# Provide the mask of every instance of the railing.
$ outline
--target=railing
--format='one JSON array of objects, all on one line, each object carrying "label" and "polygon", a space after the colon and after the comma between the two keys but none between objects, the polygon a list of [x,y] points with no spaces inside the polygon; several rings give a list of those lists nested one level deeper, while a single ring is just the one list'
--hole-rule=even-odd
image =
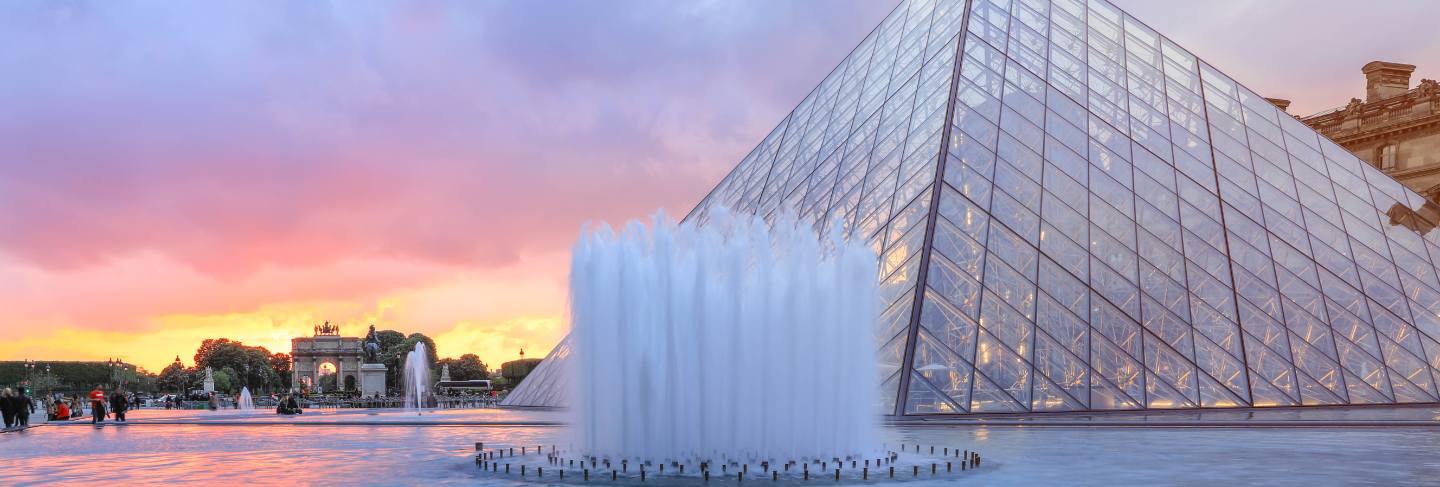
[{"label": "railing", "polygon": [[[317,397],[300,399],[300,406],[305,409],[355,409],[378,408],[404,408],[406,400],[402,397],[357,398]],[[482,396],[436,396],[431,398],[425,408],[430,409],[469,409],[497,407],[503,396],[494,398]],[[186,400],[172,405],[172,409],[201,410],[210,408],[206,400]],[[275,409],[278,404],[267,396],[254,398],[255,409]],[[145,406],[135,406],[131,409],[163,409],[162,403]],[[219,404],[218,409],[235,409],[233,402],[226,400]]]},{"label": "railing", "polygon": [[1342,111],[1346,109],[1348,105],[1341,105],[1328,109],[1317,112],[1309,115],[1305,115],[1300,117],[1302,119],[1310,119],[1317,118],[1325,116]]},{"label": "railing", "polygon": [[[1385,109],[1368,112],[1362,111],[1361,117],[1351,117],[1314,121],[1312,126],[1327,136],[1334,138],[1339,138],[1369,131],[1378,131],[1387,127],[1440,114],[1440,103],[1429,100],[1426,100],[1392,109]],[[1314,120],[1312,115],[1308,120]]]},{"label": "railing", "polygon": [[[345,399],[333,398],[307,399],[302,401],[302,408],[315,409],[358,409],[381,408],[406,408],[405,398],[391,397],[380,398],[349,398]],[[449,397],[433,397],[425,407],[429,409],[469,409],[498,407],[500,398],[495,398],[476,396],[451,396]]]}]

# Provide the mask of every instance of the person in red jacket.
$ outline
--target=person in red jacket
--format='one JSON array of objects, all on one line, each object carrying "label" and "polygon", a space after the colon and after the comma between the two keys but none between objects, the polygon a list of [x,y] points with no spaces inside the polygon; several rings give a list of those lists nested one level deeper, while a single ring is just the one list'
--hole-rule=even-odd
[{"label": "person in red jacket", "polygon": [[97,424],[104,421],[105,414],[105,404],[106,396],[101,385],[97,385],[89,394],[89,398],[91,403],[92,413],[92,423]]},{"label": "person in red jacket", "polygon": [[56,403],[54,420],[69,420],[71,412],[65,401],[61,400]]}]

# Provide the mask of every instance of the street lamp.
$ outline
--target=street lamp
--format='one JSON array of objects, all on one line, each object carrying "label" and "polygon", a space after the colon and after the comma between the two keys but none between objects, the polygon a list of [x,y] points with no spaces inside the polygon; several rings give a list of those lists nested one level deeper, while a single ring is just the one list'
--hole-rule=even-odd
[{"label": "street lamp", "polygon": [[26,358],[23,365],[24,369],[24,380],[22,381],[22,385],[29,386],[31,382],[36,365],[35,361]]},{"label": "street lamp", "polygon": [[124,383],[120,373],[125,364],[121,359],[117,358],[107,359],[106,364],[110,371],[110,381],[112,385],[116,387],[124,385]]}]

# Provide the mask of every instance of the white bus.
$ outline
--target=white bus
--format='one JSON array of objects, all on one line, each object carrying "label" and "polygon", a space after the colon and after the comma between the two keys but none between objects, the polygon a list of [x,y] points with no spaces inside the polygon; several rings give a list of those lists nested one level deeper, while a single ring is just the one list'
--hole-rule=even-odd
[{"label": "white bus", "polygon": [[439,381],[435,386],[437,394],[448,395],[459,393],[490,392],[493,388],[490,380],[465,380],[461,381],[451,380],[451,381]]}]

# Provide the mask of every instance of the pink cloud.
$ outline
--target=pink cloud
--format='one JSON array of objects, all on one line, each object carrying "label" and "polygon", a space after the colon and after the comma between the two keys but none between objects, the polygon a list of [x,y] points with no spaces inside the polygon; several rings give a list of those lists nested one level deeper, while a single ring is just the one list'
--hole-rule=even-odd
[{"label": "pink cloud", "polygon": [[[407,326],[507,348],[516,344],[492,337],[517,319],[555,319],[563,308],[563,254],[583,220],[623,221],[663,207],[682,215],[824,76],[895,3],[847,0],[838,2],[560,2],[538,9],[527,3],[340,4],[243,2],[194,4],[0,2],[0,65],[8,66],[0,91],[0,305],[24,331],[57,324],[98,330],[163,332],[181,314],[222,330],[226,314],[301,308],[320,314],[365,316],[386,300]],[[1207,2],[1117,0],[1117,4],[1264,95],[1292,98],[1297,114],[1339,104],[1364,92],[1357,68],[1373,58],[1421,64],[1417,77],[1436,77],[1440,48],[1426,36],[1440,6],[1431,2],[1397,2],[1361,8],[1343,0],[1234,0]]]},{"label": "pink cloud", "polygon": [[567,8],[521,9],[509,4],[458,4],[419,10],[360,4],[297,6],[278,18],[272,9],[246,3],[194,9],[112,5],[8,5],[1,8],[0,60],[28,67],[0,91],[0,142],[11,154],[0,162],[0,250],[47,269],[80,269],[141,252],[157,252],[204,273],[235,278],[271,265],[306,266],[369,257],[485,267],[513,263],[521,254],[565,248],[582,221],[595,218],[617,220],[645,214],[660,206],[684,213],[862,34],[889,6],[860,1],[843,16],[832,6],[634,4],[625,8],[578,3]]},{"label": "pink cloud", "polygon": [[1440,78],[1440,43],[1433,41],[1433,19],[1440,15],[1440,3],[1423,0],[1401,0],[1382,2],[1356,2],[1349,0],[1226,0],[1199,2],[1176,0],[1111,0],[1115,4],[1263,96],[1291,99],[1291,114],[1306,115],[1346,104],[1351,97],[1364,98],[1364,79],[1359,68],[1374,59],[1418,64],[1412,83],[1424,78]]}]

